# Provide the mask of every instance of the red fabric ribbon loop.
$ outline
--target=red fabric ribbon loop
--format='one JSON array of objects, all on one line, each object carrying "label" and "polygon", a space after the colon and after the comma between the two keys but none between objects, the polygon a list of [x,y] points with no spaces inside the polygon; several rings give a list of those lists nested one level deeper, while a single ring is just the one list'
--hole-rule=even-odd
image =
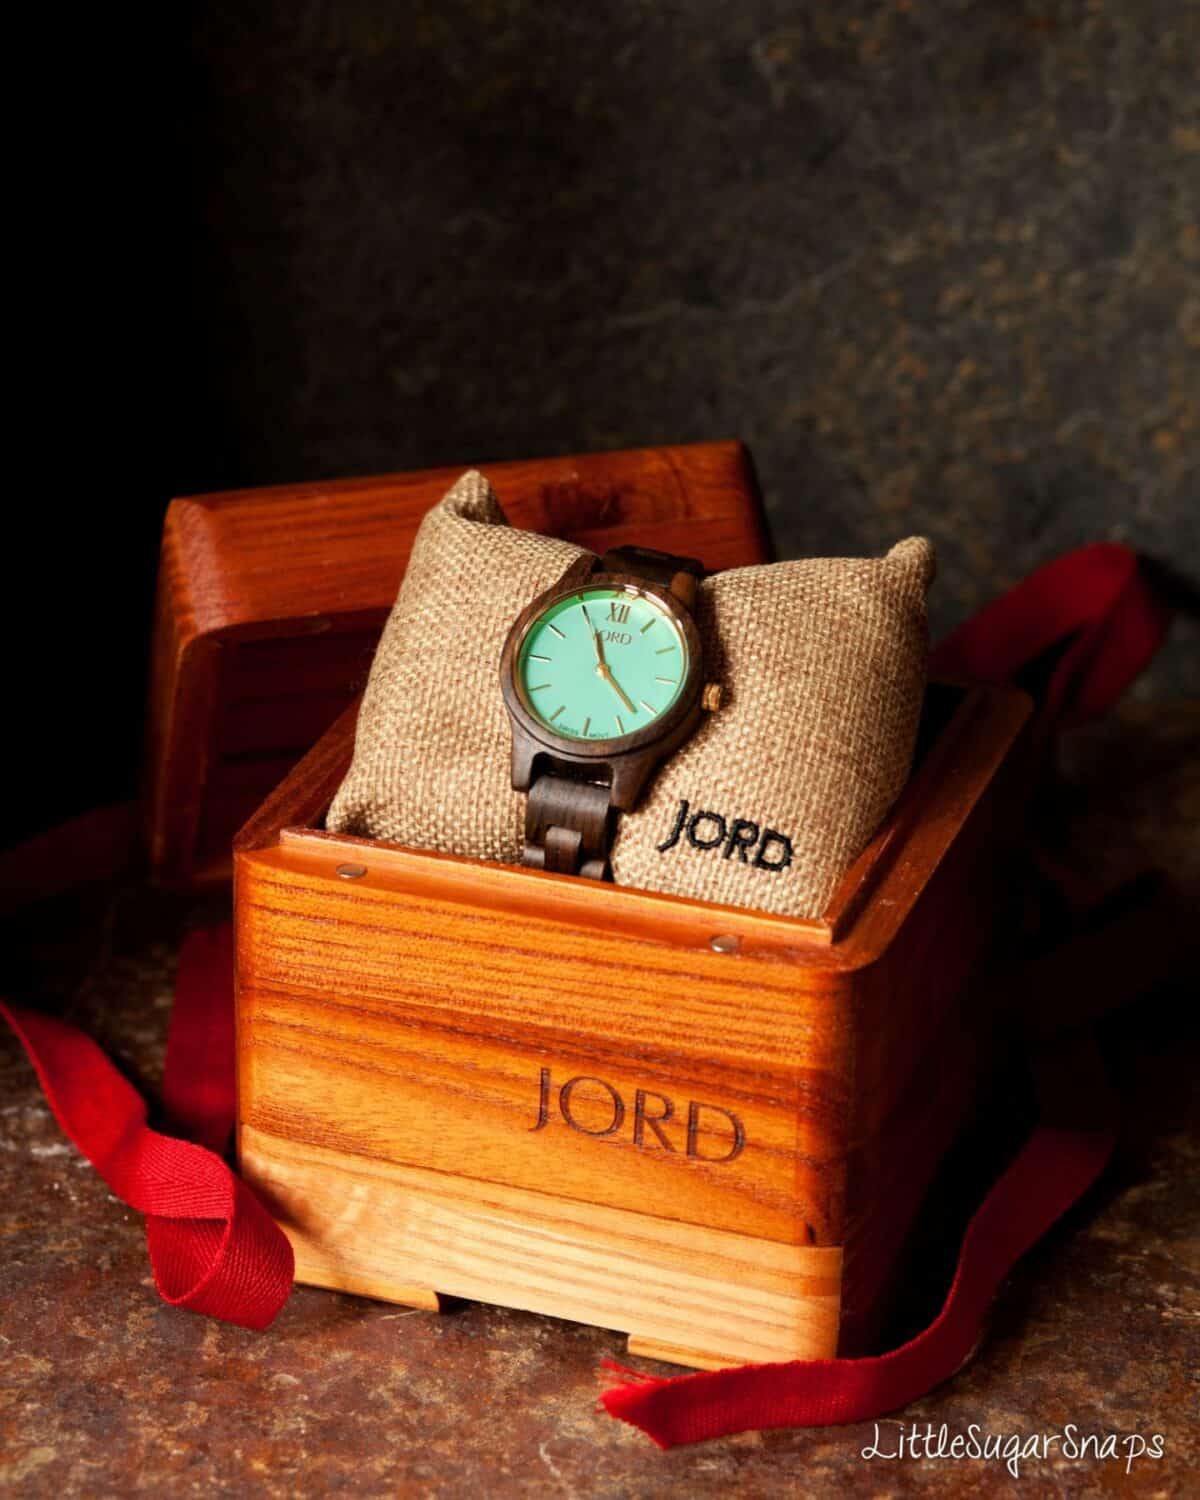
[{"label": "red fabric ribbon loop", "polygon": [[600,1396],[608,1413],[641,1429],[659,1446],[665,1448],[750,1430],[852,1423],[902,1408],[954,1374],[969,1359],[977,1343],[986,1309],[1010,1269],[1097,1177],[1109,1158],[1116,1137],[1114,1131],[1070,1132],[1043,1128],[1035,1132],[981,1205],[967,1229],[952,1284],[936,1320],[906,1344],[877,1357],[783,1362],[659,1379],[609,1365],[623,1380]]},{"label": "red fabric ribbon loop", "polygon": [[[77,1029],[48,1016],[0,1001],[0,1011],[24,1046],[59,1125],[119,1198],[147,1217],[147,1238],[156,1286],[166,1302],[258,1330],[267,1327],[288,1298],[295,1265],[290,1243],[258,1199],[213,1149],[150,1129],[144,1100],[91,1039]],[[233,1118],[232,953],[229,928],[194,935],[184,944],[166,1073],[195,1133],[219,1147],[228,1137]],[[203,1028],[211,1011],[216,1048],[208,1044],[192,1055],[186,1039]],[[181,1081],[197,1071],[204,1075],[194,1087]],[[228,1034],[230,1046],[220,1047],[221,1034]]]},{"label": "red fabric ribbon loop", "polygon": [[1096,717],[1110,708],[1152,659],[1170,627],[1171,609],[1155,592],[1135,552],[1120,543],[1098,542],[1076,549],[1040,567],[1019,584],[984,607],[950,634],[931,654],[931,671],[939,675],[993,683],[1011,682],[1054,647],[1062,648],[1039,703],[1039,721],[1050,730],[1070,727]]}]

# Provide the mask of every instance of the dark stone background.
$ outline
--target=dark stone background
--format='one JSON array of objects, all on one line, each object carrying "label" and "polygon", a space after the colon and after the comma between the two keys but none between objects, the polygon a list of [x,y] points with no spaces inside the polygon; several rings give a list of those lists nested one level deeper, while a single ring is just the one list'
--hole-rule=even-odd
[{"label": "dark stone background", "polygon": [[[53,102],[77,122],[55,172],[36,172],[30,221],[35,269],[61,307],[69,339],[39,336],[37,361],[55,423],[55,493],[79,497],[69,531],[53,508],[33,515],[43,548],[67,550],[55,576],[88,621],[73,700],[48,687],[46,659],[28,665],[20,687],[52,733],[83,717],[106,724],[69,776],[37,758],[66,800],[91,801],[133,765],[153,562],[162,506],[172,493],[437,464],[738,434],[756,454],[780,553],[875,550],[918,528],[935,538],[942,562],[934,625],[942,629],[1044,558],[1090,538],[1126,538],[1197,582],[1200,565],[1200,13],[1196,0],[849,0],[837,6],[631,0],[552,6],[490,0],[410,4],[293,0],[291,4],[176,6],[130,40],[93,21]],[[1142,694],[1196,690],[1196,628],[1185,624]]]},{"label": "dark stone background", "polygon": [[1049,554],[1095,536],[1118,537],[1200,566],[1200,8],[1173,0],[1059,4],[639,4],[541,6],[453,1],[437,6],[268,6],[269,22],[199,26],[190,122],[199,185],[197,304],[203,311],[223,471],[238,483],[739,434],[756,453],[780,551],[877,549],[913,528],[934,536],[944,565],[938,616],[947,623]]}]

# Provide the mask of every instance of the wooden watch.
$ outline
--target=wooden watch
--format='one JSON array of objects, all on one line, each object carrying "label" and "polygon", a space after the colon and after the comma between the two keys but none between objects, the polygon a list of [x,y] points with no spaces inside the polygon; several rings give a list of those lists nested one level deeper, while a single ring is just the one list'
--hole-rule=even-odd
[{"label": "wooden watch", "polygon": [[609,857],[618,813],[634,809],[655,767],[694,732],[704,710],[719,706],[720,688],[705,681],[701,642],[692,614],[704,566],[696,560],[631,546],[577,559],[553,587],[532,601],[513,623],[501,656],[501,686],[512,727],[512,784],[527,797],[523,863],[531,867],[599,879],[610,878]]}]

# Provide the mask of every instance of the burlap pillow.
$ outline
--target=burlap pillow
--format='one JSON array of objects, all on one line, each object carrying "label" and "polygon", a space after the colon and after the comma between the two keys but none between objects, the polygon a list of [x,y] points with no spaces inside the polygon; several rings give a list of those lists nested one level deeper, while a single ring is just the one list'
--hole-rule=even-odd
[{"label": "burlap pillow", "polygon": [[[788,915],[817,916],[897,795],[908,773],[924,689],[926,648],[925,594],[933,573],[932,547],[912,537],[878,560],[807,560],[726,571],[703,582],[696,614],[705,649],[706,678],[724,685],[725,703],[658,772],[637,811],[622,817],[611,860],[616,882]],[[475,472],[464,475],[423,521],[400,592],[376,655],[358,724],[353,764],[327,815],[329,829],[513,864],[521,862],[525,799],[510,786],[510,730],[499,687],[499,656],[506,635],[519,610],[556,581],[581,549],[509,527],[486,478]]]}]

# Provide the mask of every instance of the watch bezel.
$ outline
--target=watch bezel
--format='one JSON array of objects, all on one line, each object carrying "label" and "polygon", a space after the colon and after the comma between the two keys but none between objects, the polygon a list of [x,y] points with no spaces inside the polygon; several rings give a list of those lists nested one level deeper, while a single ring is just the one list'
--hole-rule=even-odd
[{"label": "watch bezel", "polygon": [[[691,612],[665,585],[629,573],[595,573],[568,583],[561,581],[530,602],[518,615],[507,636],[501,656],[501,688],[508,712],[528,736],[550,753],[567,760],[604,761],[634,753],[667,739],[682,725],[693,718],[703,687],[704,672],[701,638]],[[529,706],[518,681],[517,665],[524,640],[535,621],[556,603],[607,586],[654,598],[668,612],[684,639],[687,653],[687,670],[675,701],[649,724],[628,734],[604,739],[583,739],[556,734]]]}]

